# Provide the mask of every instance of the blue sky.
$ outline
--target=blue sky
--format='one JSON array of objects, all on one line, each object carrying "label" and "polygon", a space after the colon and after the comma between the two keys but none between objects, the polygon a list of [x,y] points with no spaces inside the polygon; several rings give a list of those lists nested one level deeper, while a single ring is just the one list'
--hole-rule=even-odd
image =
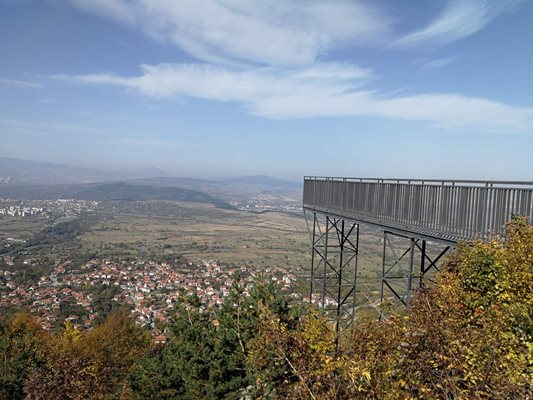
[{"label": "blue sky", "polygon": [[533,180],[533,0],[366,1],[350,0],[217,0],[0,0],[0,156],[105,168],[141,168],[154,165],[178,176],[219,177],[259,173],[299,180],[304,175],[315,175]]}]

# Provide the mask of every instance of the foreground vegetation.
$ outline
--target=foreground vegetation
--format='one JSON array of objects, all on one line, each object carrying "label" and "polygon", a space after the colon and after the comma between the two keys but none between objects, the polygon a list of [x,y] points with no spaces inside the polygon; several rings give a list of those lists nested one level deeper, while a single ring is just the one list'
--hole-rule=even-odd
[{"label": "foreground vegetation", "polygon": [[0,360],[0,399],[63,399],[250,399],[254,398],[333,399],[404,399],[408,398],[475,399],[524,399],[533,397],[533,227],[518,219],[509,225],[507,242],[476,243],[462,246],[448,261],[434,286],[418,293],[409,309],[379,321],[373,319],[359,321],[339,344],[339,351],[335,354],[333,337],[325,321],[312,310],[292,303],[270,284],[259,283],[249,297],[244,297],[237,284],[221,308],[211,313],[201,312],[196,298],[185,301],[176,308],[175,317],[168,327],[168,339],[165,345],[154,345],[146,332],[131,322],[126,314],[113,314],[99,327],[87,332],[81,332],[67,325],[63,331],[55,334],[44,332],[28,315],[20,314],[11,320],[2,322],[0,330],[0,346],[3,356]]}]

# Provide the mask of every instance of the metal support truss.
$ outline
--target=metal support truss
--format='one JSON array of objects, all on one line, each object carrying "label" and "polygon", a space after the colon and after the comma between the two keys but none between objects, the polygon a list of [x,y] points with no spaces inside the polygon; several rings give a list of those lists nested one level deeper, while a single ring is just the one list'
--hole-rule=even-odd
[{"label": "metal support truss", "polygon": [[[447,252],[451,248],[448,244],[441,249],[436,244],[437,252],[432,252],[432,255],[428,254],[428,243],[425,239],[407,236],[389,231],[384,231],[381,282],[381,292],[380,296],[382,304],[385,299],[398,301],[405,306],[407,306],[414,293],[416,287],[423,287],[425,283],[426,274],[433,269],[438,270],[438,262]],[[420,269],[416,270],[415,261],[419,258]],[[397,248],[402,246],[400,252]]]},{"label": "metal support truss", "polygon": [[359,238],[359,224],[348,221],[344,219],[313,213],[312,216],[306,213],[306,219],[312,247],[310,301],[319,307],[333,323],[337,338],[340,331],[350,326],[353,321],[356,302],[357,269]]}]

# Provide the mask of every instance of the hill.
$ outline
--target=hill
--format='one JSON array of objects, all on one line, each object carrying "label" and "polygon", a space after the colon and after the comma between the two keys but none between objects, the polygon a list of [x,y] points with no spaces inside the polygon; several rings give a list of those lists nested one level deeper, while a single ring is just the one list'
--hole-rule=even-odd
[{"label": "hill", "polygon": [[237,186],[253,187],[266,190],[267,189],[290,189],[294,190],[298,189],[302,186],[301,182],[297,182],[283,179],[275,178],[269,176],[263,175],[254,175],[250,176],[246,176],[227,179],[221,181],[224,185]]},{"label": "hill", "polygon": [[202,192],[194,190],[175,187],[162,187],[122,182],[114,182],[112,183],[72,184],[56,185],[0,185],[0,198],[10,198],[22,200],[55,199],[70,199],[99,201],[116,200],[144,201],[151,200],[168,200],[197,202],[211,204],[221,207],[230,208],[231,206],[224,201]]},{"label": "hill", "polygon": [[147,178],[159,176],[169,176],[166,172],[154,167],[129,171],[106,171],[98,169],[80,167],[62,164],[24,160],[2,157],[0,157],[0,185],[5,184],[53,184],[76,183],[101,182],[115,180],[126,180]]},{"label": "hill", "polygon": [[226,207],[230,204],[238,208],[253,211],[275,210],[282,211],[291,211],[298,210],[301,203],[303,183],[261,175],[243,176],[220,180],[211,180],[169,176],[166,172],[156,168],[148,168],[131,171],[110,171],[59,164],[4,158],[0,158],[0,198],[9,198],[23,200],[45,199],[50,200],[61,198],[92,200],[176,200],[202,202]]},{"label": "hill", "polygon": [[268,199],[275,202],[291,201],[299,204],[301,200],[303,187],[301,182],[297,182],[260,175],[261,176],[246,176],[235,178],[220,180],[210,180],[187,178],[159,177],[135,180],[134,183],[168,187],[179,187],[201,191],[228,202],[245,202],[256,199]]}]

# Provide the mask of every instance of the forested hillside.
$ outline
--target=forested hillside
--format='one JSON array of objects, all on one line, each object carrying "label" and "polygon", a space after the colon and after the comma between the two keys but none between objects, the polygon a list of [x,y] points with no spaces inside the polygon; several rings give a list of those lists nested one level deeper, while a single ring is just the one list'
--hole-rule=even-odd
[{"label": "forested hillside", "polygon": [[58,332],[46,332],[28,315],[20,314],[9,320],[2,320],[0,331],[0,399],[7,399],[323,399],[525,399],[533,397],[533,227],[520,218],[509,225],[507,241],[462,245],[449,259],[434,285],[418,293],[408,310],[397,313],[391,312],[382,320],[359,320],[340,342],[338,352],[334,351],[334,340],[326,321],[305,305],[292,302],[272,284],[259,282],[247,297],[237,283],[221,308],[204,311],[197,298],[183,298],[166,328],[166,344],[154,343],[145,330],[132,323],[127,314],[113,314],[103,324],[88,332],[82,332],[67,325]]}]

